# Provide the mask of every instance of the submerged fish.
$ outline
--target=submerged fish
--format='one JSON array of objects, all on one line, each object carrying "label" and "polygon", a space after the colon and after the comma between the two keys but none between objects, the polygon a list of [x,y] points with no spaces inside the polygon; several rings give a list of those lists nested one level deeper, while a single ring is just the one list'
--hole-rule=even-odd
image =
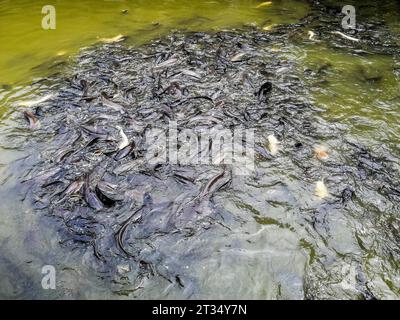
[{"label": "submerged fish", "polygon": [[272,25],[267,25],[263,27],[264,32],[265,31],[269,31],[272,30],[275,26],[275,24],[270,24]]},{"label": "submerged fish", "polygon": [[125,40],[126,37],[121,34],[120,34],[116,36],[111,38],[100,38],[100,42],[107,43],[112,43],[119,42]]},{"label": "submerged fish", "polygon": [[315,193],[316,197],[317,196],[321,199],[325,198],[330,195],[329,194],[328,190],[324,183],[323,179],[321,180],[316,182]]},{"label": "submerged fish", "polygon": [[267,137],[269,145],[269,150],[271,154],[272,155],[276,155],[279,149],[278,145],[279,143],[279,142],[274,135],[270,135]]},{"label": "submerged fish", "polygon": [[30,130],[31,128],[32,130],[40,128],[40,123],[38,119],[33,113],[29,111],[25,111],[24,114],[25,118],[29,121]]},{"label": "submerged fish", "polygon": [[66,55],[67,51],[63,50],[59,51],[56,53],[56,56],[62,56]]},{"label": "submerged fish", "polygon": [[312,31],[308,31],[309,40],[316,41],[315,39],[314,39],[316,34]]},{"label": "submerged fish", "polygon": [[50,94],[45,96],[44,96],[36,100],[29,100],[21,102],[19,104],[24,107],[31,107],[35,106],[52,98],[54,96]]},{"label": "submerged fish", "polygon": [[84,180],[81,178],[80,178],[75,181],[72,182],[63,192],[63,194],[68,195],[76,193],[80,191],[80,190],[84,184]]},{"label": "submerged fish", "polygon": [[272,5],[272,1],[266,1],[268,2],[263,2],[257,5],[256,8],[261,8],[266,7]]},{"label": "submerged fish", "polygon": [[101,96],[101,101],[103,105],[108,107],[116,111],[118,111],[122,113],[125,113],[124,107],[123,106],[112,101],[107,98],[103,92]]},{"label": "submerged fish", "polygon": [[359,42],[360,40],[356,38],[349,36],[341,32],[337,31],[333,31],[332,34],[335,34],[339,35],[344,38],[348,40],[355,41],[355,42]]},{"label": "submerged fish", "polygon": [[85,180],[84,187],[84,194],[86,203],[92,208],[98,211],[99,210],[103,209],[104,207],[101,201],[95,193],[91,191],[89,184],[89,176],[87,176]]}]

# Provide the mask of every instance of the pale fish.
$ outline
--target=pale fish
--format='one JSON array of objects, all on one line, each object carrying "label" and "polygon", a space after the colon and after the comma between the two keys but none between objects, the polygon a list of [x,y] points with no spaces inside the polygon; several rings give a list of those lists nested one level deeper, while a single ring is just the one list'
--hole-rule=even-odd
[{"label": "pale fish", "polygon": [[62,56],[66,55],[67,51],[63,50],[59,51],[56,53],[56,56]]},{"label": "pale fish", "polygon": [[36,116],[31,112],[29,111],[25,111],[24,114],[25,118],[29,121],[30,127],[30,129],[35,130],[40,128],[40,123]]},{"label": "pale fish", "polygon": [[193,71],[186,69],[184,70],[182,70],[181,73],[188,76],[198,79],[202,78],[201,77],[201,75]]},{"label": "pale fish", "polygon": [[242,61],[243,57],[247,54],[244,52],[240,52],[236,54],[230,58],[230,61],[233,62],[237,62]]},{"label": "pale fish", "polygon": [[355,41],[355,42],[359,42],[360,40],[356,38],[349,36],[341,32],[337,31],[334,31],[331,33],[339,35],[344,38],[348,40]]},{"label": "pale fish", "polygon": [[35,106],[52,98],[54,96],[49,94],[49,95],[44,96],[36,100],[32,100],[22,101],[20,104],[20,106],[27,107],[31,107]]},{"label": "pale fish", "polygon": [[119,131],[122,139],[118,147],[120,151],[121,150],[123,149],[129,145],[129,141],[126,135],[121,127],[117,126],[117,128]]},{"label": "pale fish", "polygon": [[324,160],[328,159],[329,155],[328,154],[328,147],[325,145],[319,145],[314,148],[314,150],[315,156],[320,160]]},{"label": "pale fish", "polygon": [[171,58],[161,63],[157,64],[154,68],[155,69],[160,69],[170,67],[178,63],[179,61],[179,60],[175,58]]},{"label": "pale fish", "polygon": [[100,42],[107,43],[113,43],[123,41],[125,38],[126,37],[121,34],[120,34],[116,36],[111,38],[100,38]]},{"label": "pale fish", "polygon": [[321,199],[325,198],[330,195],[329,194],[328,190],[323,180],[324,179],[317,181],[316,184],[315,191],[315,195]]},{"label": "pale fish", "polygon": [[269,150],[271,154],[272,155],[276,155],[278,151],[279,147],[278,146],[279,142],[274,135],[270,135],[267,137],[269,145]]},{"label": "pale fish", "polygon": [[316,34],[312,31],[308,31],[309,40],[310,40],[314,41],[315,35]]},{"label": "pale fish", "polygon": [[262,28],[264,31],[268,31],[272,30],[275,26],[275,24],[270,24],[272,25],[267,25]]},{"label": "pale fish", "polygon": [[263,2],[257,5],[256,8],[260,8],[265,7],[272,5],[272,1],[266,1],[268,2]]}]

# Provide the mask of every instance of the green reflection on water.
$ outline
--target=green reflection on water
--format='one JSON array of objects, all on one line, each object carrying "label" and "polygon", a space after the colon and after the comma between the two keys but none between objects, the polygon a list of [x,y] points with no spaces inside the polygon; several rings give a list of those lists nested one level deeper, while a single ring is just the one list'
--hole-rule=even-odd
[{"label": "green reflection on water", "polygon": [[262,26],[296,22],[307,13],[308,5],[302,1],[289,0],[275,1],[269,6],[260,8],[256,5],[263,1],[245,0],[237,1],[161,0],[147,1],[143,0],[133,1],[59,1],[55,2],[57,30],[43,30],[41,26],[42,15],[41,10],[44,5],[48,5],[48,1],[0,1],[0,41],[2,48],[0,52],[0,85],[25,82],[35,76],[43,76],[49,67],[66,60],[68,56],[77,52],[80,48],[93,44],[101,38],[109,38],[121,34],[129,36],[128,43],[133,44],[138,44],[160,36],[174,30],[199,31],[206,31],[236,28],[246,25]]}]

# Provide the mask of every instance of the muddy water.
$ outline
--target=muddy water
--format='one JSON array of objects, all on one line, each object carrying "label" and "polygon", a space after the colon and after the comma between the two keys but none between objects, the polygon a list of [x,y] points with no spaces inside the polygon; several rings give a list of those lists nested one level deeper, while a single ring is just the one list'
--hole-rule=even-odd
[{"label": "muddy water", "polygon": [[[361,44],[349,42],[330,33],[340,29],[340,7],[329,1],[329,7],[308,6],[297,1],[281,1],[256,9],[258,2],[191,2],[191,6],[172,1],[135,4],[128,2],[108,2],[96,7],[89,1],[83,1],[76,7],[61,4],[57,31],[51,35],[40,29],[40,20],[33,12],[40,12],[40,6],[3,1],[1,9],[5,49],[1,53],[2,86],[1,97],[1,194],[0,255],[0,294],[7,298],[262,298],[278,299],[289,298],[399,298],[399,148],[399,94],[398,7],[395,2],[386,2],[381,7],[360,7],[360,30],[352,36],[363,39]],[[81,113],[56,112],[51,107],[65,107],[72,97],[68,84],[76,80],[72,75],[86,68],[107,67],[107,52],[115,49],[115,59],[122,61],[131,55],[123,47],[144,45],[141,52],[148,52],[147,42],[169,34],[172,30],[216,32],[235,28],[241,30],[226,38],[225,53],[228,59],[242,49],[234,45],[240,43],[251,48],[251,59],[226,65],[222,78],[227,82],[221,99],[229,110],[257,129],[256,171],[253,175],[234,180],[213,195],[210,224],[191,235],[170,232],[163,236],[153,230],[152,215],[165,216],[168,201],[178,199],[184,188],[189,198],[205,185],[221,168],[184,169],[184,174],[192,173],[197,183],[189,188],[170,181],[149,188],[154,206],[143,229],[128,229],[125,241],[155,268],[155,272],[144,271],[106,240],[96,247],[102,255],[109,258],[105,263],[96,258],[91,241],[79,238],[86,223],[53,209],[71,210],[71,203],[52,202],[50,211],[42,198],[54,191],[39,192],[36,185],[20,183],[58,167],[52,161],[61,121],[76,125],[82,124]],[[31,133],[21,114],[20,102],[49,94],[56,94],[55,99],[42,103],[42,128]],[[97,225],[110,224],[116,232],[126,213],[133,208],[121,207],[95,217]],[[254,103],[253,94],[266,81],[272,82],[274,88],[268,104],[249,109],[246,116],[241,111]],[[122,46],[100,47],[84,51],[76,67],[74,60],[79,49],[118,34],[128,35]],[[43,290],[41,268],[47,264],[55,266],[57,273],[57,290]],[[314,195],[315,182],[323,178],[330,194],[325,200]],[[280,151],[273,157],[268,151],[267,137],[273,133],[280,141]],[[322,144],[326,145],[329,158],[323,161],[316,159],[313,148]],[[134,178],[138,190],[152,183],[128,171]],[[245,73],[252,74],[252,86],[242,79]],[[118,69],[116,74],[120,81],[130,77]],[[316,42],[308,39],[308,30],[316,31]],[[140,232],[150,234],[149,241],[139,240]],[[216,43],[212,45],[205,52],[215,55]],[[197,40],[199,48],[208,36],[204,35]],[[79,28],[87,19],[91,21],[86,29]],[[101,230],[95,235],[106,238],[107,232]],[[162,44],[154,43],[153,48],[165,50]],[[189,40],[179,33],[177,42]],[[119,210],[122,216],[115,220],[112,215]],[[62,182],[67,183],[76,169]],[[266,116],[260,116],[260,108],[266,111]],[[17,18],[24,11],[25,19]],[[205,79],[213,84],[214,77]]]}]

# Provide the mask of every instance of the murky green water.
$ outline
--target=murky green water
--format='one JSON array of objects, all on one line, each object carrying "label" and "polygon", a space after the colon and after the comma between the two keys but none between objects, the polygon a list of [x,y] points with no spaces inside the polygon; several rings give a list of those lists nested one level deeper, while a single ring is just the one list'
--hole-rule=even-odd
[{"label": "murky green water", "polygon": [[[130,297],[161,298],[181,297],[178,293],[169,291],[161,281],[148,281],[145,292],[137,293],[128,286],[123,291],[94,271],[88,252],[72,251],[59,243],[58,229],[49,217],[39,215],[24,201],[18,184],[21,177],[7,169],[13,161],[28,156],[21,146],[27,135],[8,130],[22,119],[18,109],[21,102],[39,96],[48,89],[45,82],[34,89],[29,84],[33,81],[62,72],[66,64],[70,64],[81,49],[121,34],[128,37],[125,44],[136,46],[174,31],[210,31],[256,28],[271,33],[276,25],[297,23],[309,14],[316,15],[309,5],[302,1],[282,0],[256,8],[262,1],[101,1],[57,2],[57,30],[42,30],[41,25],[43,1],[0,1],[0,129],[1,133],[0,144],[0,296],[7,298],[108,298]],[[364,186],[354,185],[342,175],[329,173],[328,180],[331,189],[344,181],[355,188],[359,195],[357,204],[345,209],[322,205],[323,219],[329,221],[329,231],[313,230],[296,213],[303,208],[318,206],[312,192],[313,181],[302,181],[287,170],[285,159],[272,164],[258,163],[263,175],[258,184],[237,192],[236,199],[231,193],[221,200],[226,209],[239,216],[245,214],[255,217],[255,221],[220,237],[211,235],[216,253],[199,264],[193,274],[203,283],[200,297],[238,298],[361,298],[355,287],[361,272],[370,282],[370,289],[377,298],[400,298],[400,266],[397,258],[400,208],[398,202],[388,200]],[[354,43],[344,43],[319,27],[337,21],[337,30],[341,31],[339,19],[325,13],[330,21],[318,20],[307,26],[291,29],[292,41],[289,46],[279,46],[279,40],[273,49],[281,58],[297,62],[295,75],[303,80],[309,93],[307,97],[316,107],[316,120],[321,131],[324,124],[331,129],[317,132],[315,143],[325,143],[331,148],[333,160],[346,166],[351,161],[341,143],[346,139],[366,146],[375,155],[383,154],[393,169],[393,177],[399,179],[400,157],[399,145],[400,129],[400,53],[386,52],[384,48],[363,55],[353,52]],[[389,34],[400,44],[400,7],[396,1],[384,1],[379,5],[367,0],[362,5],[356,5],[358,22],[365,26],[374,24],[370,36],[384,37]],[[58,290],[42,290],[41,285],[41,267],[46,264],[56,265],[58,272]],[[324,177],[324,168],[317,160],[311,170],[320,170],[316,178]],[[307,30],[318,30],[317,41],[308,40]],[[311,283],[308,295],[302,287],[305,282]],[[385,247],[387,233],[393,236]],[[333,6],[339,2],[328,1]]]},{"label": "murky green water", "polygon": [[[128,43],[138,44],[163,35],[175,29],[200,31],[207,30],[217,30],[241,27],[245,24],[263,27],[276,24],[295,22],[306,14],[308,6],[297,1],[290,0],[280,1],[265,7],[257,8],[258,1],[166,1],[158,0],[156,1],[83,1],[72,3],[68,1],[59,1],[56,6],[57,22],[56,30],[43,30],[41,25],[43,16],[41,12],[42,7],[47,2],[35,1],[2,1],[0,26],[2,47],[0,54],[0,84],[7,84],[23,83],[36,76],[43,76],[49,66],[65,61],[71,55],[75,54],[81,48],[92,44],[102,38],[111,38],[120,34],[129,36]],[[122,10],[129,10],[125,15]]]}]

